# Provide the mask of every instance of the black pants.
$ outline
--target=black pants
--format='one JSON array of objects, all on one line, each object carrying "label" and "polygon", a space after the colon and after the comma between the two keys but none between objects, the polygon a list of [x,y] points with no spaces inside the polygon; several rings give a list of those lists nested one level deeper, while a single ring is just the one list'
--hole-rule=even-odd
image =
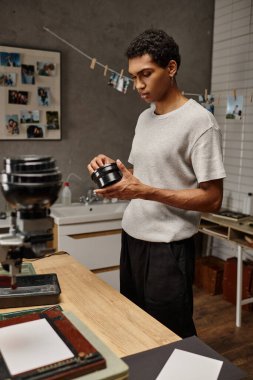
[{"label": "black pants", "polygon": [[194,243],[193,238],[191,238],[176,242],[164,243],[148,242],[133,238],[124,231],[122,233],[122,244],[120,264],[120,289],[121,293],[178,335],[183,338],[196,335],[196,330],[192,319],[193,309],[193,302],[192,285],[194,273]]}]

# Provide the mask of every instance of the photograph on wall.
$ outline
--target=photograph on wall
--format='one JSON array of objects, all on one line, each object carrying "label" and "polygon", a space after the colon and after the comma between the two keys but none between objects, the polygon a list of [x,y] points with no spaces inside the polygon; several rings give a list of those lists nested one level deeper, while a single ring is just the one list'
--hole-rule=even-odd
[{"label": "photograph on wall", "polygon": [[44,126],[38,125],[29,125],[27,128],[27,137],[28,139],[35,138],[43,138],[45,135],[45,130]]},{"label": "photograph on wall", "polygon": [[15,115],[6,115],[6,129],[8,134],[11,135],[16,135],[20,133],[19,128],[18,115],[14,114]]},{"label": "photograph on wall", "polygon": [[22,84],[35,84],[35,69],[33,65],[28,65],[22,64],[21,67],[21,80]]},{"label": "photograph on wall", "polygon": [[242,120],[242,116],[243,104],[244,97],[240,95],[241,96],[227,96],[227,104],[226,115],[226,119],[238,120]]},{"label": "photograph on wall", "polygon": [[208,94],[205,100],[205,96],[201,95],[199,95],[199,103],[206,109],[213,114],[214,114],[214,103],[215,99],[213,95],[209,94],[209,96]]},{"label": "photograph on wall", "polygon": [[59,119],[58,112],[56,111],[48,111],[46,112],[47,128],[49,130],[55,130],[59,129]]},{"label": "photograph on wall", "polygon": [[20,123],[39,123],[40,121],[40,114],[39,110],[32,110],[34,111],[26,110],[21,110],[20,113]]},{"label": "photograph on wall", "polygon": [[9,90],[9,97],[8,97],[10,105],[11,104],[18,104],[27,105],[28,103],[28,92],[26,91],[21,91]]},{"label": "photograph on wall", "polygon": [[12,67],[20,67],[21,63],[20,54],[15,52],[0,52],[0,64],[1,66]]},{"label": "photograph on wall", "polygon": [[4,86],[15,87],[16,85],[16,73],[10,73],[0,72],[0,86]]},{"label": "photograph on wall", "polygon": [[51,105],[50,92],[50,88],[47,88],[39,87],[37,91],[38,97],[38,105],[43,106],[49,106]]},{"label": "photograph on wall", "polygon": [[53,76],[55,75],[55,71],[56,67],[54,63],[52,62],[37,62],[36,66],[37,74],[41,76]]},{"label": "photograph on wall", "polygon": [[62,129],[61,122],[61,53],[56,51],[12,47],[10,46],[0,46],[0,141],[7,140],[30,140],[34,139],[41,140],[61,140],[61,133]]}]

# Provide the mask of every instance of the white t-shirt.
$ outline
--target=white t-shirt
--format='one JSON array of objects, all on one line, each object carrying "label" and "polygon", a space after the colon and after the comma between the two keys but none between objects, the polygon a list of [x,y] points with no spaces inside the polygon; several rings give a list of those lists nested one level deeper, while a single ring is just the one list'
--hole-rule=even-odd
[{"label": "white t-shirt", "polygon": [[[142,112],[138,120],[132,145],[129,161],[134,167],[134,175],[143,183],[157,188],[178,190],[198,188],[199,183],[226,177],[222,159],[221,132],[213,115],[192,99],[190,99],[181,107],[171,112],[161,115],[156,115],[152,107]],[[142,240],[153,242],[168,242],[181,240],[190,237],[197,232],[200,216],[199,212],[185,210],[169,206],[159,202],[139,199],[132,199],[125,211],[122,222],[123,229],[131,236]]]}]

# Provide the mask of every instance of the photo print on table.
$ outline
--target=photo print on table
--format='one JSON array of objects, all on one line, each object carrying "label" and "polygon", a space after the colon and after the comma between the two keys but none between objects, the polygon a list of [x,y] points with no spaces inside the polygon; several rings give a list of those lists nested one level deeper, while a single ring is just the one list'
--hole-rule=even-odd
[{"label": "photo print on table", "polygon": [[20,113],[20,123],[39,123],[40,121],[40,114],[39,110],[35,110],[31,111],[27,110],[21,110]]},{"label": "photo print on table", "polygon": [[12,87],[16,86],[16,73],[10,73],[0,72],[0,86],[7,86]]},{"label": "photo print on table", "polygon": [[55,130],[59,129],[59,120],[58,111],[48,111],[46,112],[47,128],[49,130]]},{"label": "photo print on table", "polygon": [[242,120],[242,116],[243,102],[244,98],[241,94],[240,96],[227,96],[227,102],[226,119],[238,120]]},{"label": "photo print on table", "polygon": [[16,135],[20,133],[19,128],[18,115],[14,114],[15,115],[6,115],[5,120],[6,118],[6,129],[9,135]]},{"label": "photo print on table", "polygon": [[33,65],[28,65],[22,64],[21,67],[21,80],[22,84],[35,84],[35,69]]},{"label": "photo print on table", "polygon": [[9,100],[9,104],[18,104],[27,105],[28,103],[28,92],[26,91],[21,91],[9,90],[8,98]]},{"label": "photo print on table", "polygon": [[41,138],[45,137],[45,130],[44,126],[38,125],[29,125],[27,128],[26,133],[27,131],[27,137],[28,139],[35,138]]},{"label": "photo print on table", "polygon": [[43,106],[49,106],[51,105],[50,88],[44,87],[38,87],[37,92],[38,101],[38,105]]},{"label": "photo print on table", "polygon": [[43,76],[53,76],[55,75],[56,65],[54,63],[50,62],[45,62],[37,61],[36,66],[36,70],[38,75]]},{"label": "photo print on table", "polygon": [[20,54],[18,53],[11,52],[13,53],[5,52],[0,52],[0,64],[1,66],[12,67],[20,67],[21,65],[21,63]]}]

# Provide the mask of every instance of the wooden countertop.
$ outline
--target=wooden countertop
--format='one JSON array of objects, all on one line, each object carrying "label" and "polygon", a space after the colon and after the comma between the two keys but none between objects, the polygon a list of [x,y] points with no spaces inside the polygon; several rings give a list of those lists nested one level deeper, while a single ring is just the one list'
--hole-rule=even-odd
[{"label": "wooden countertop", "polygon": [[[126,298],[99,278],[85,267],[77,262],[75,259],[67,254],[58,254],[32,262],[37,274],[50,273],[57,273],[62,293],[61,292],[60,304],[63,310],[67,310],[72,312],[83,322],[117,355],[121,357],[143,351],[173,342],[181,339],[180,338]],[[18,309],[2,309],[2,312],[13,311]]]}]

